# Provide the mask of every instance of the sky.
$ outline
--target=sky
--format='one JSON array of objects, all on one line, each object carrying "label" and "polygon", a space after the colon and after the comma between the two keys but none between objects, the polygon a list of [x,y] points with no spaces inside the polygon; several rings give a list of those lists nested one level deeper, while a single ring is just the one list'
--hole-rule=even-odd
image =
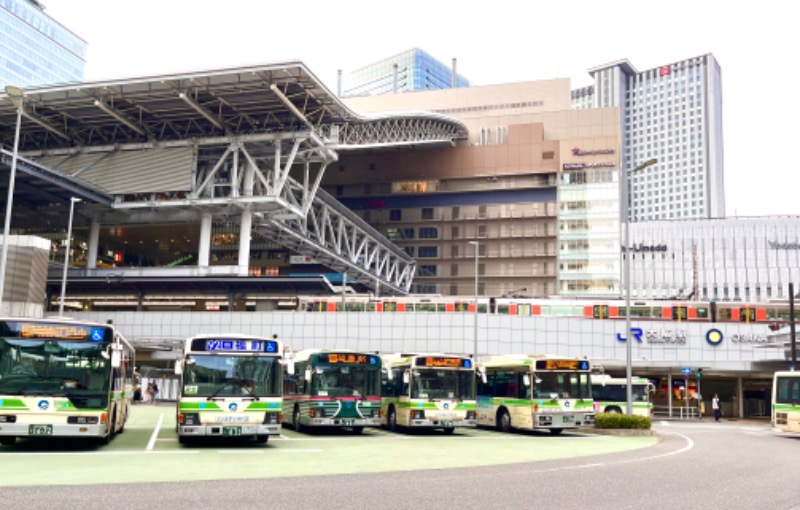
[{"label": "sky", "polygon": [[323,1],[283,2],[259,0],[44,0],[47,13],[89,43],[85,81],[157,75],[296,60],[302,61],[335,94],[338,69],[346,73],[417,46],[447,64],[457,57],[457,71],[476,85],[484,85],[570,77],[572,89],[591,84],[587,69],[626,57],[639,72],[712,52],[722,69],[726,209],[729,216],[798,215],[799,159],[791,148],[799,139],[800,102],[795,87],[800,88],[800,74],[795,56],[798,44],[792,2],[769,0],[747,4],[708,0],[656,2],[622,0],[553,2],[497,0],[472,2],[443,0],[388,2],[364,1]]}]

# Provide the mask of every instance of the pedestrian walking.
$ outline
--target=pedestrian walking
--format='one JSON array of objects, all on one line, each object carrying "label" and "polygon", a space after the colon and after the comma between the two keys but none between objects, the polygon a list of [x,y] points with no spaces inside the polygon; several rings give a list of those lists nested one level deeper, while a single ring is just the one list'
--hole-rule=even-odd
[{"label": "pedestrian walking", "polygon": [[722,414],[720,404],[719,397],[717,393],[715,393],[712,400],[712,408],[714,416],[716,422],[720,422]]}]

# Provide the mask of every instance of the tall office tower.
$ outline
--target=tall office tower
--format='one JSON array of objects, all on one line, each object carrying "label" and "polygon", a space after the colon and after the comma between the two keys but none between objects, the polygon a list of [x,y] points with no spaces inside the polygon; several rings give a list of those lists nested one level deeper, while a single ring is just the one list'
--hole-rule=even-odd
[{"label": "tall office tower", "polygon": [[0,87],[11,85],[21,87],[82,81],[84,72],[87,43],[44,12],[44,6],[35,0],[2,0],[0,4]]},{"label": "tall office tower", "polygon": [[345,76],[339,85],[338,96],[344,97],[376,95],[420,90],[443,89],[466,87],[470,85],[469,81],[457,73],[455,59],[452,66],[448,66],[433,57],[421,49],[414,48],[354,71]]},{"label": "tall office tower", "polygon": [[579,109],[619,106],[623,136],[622,163],[629,172],[650,158],[657,158],[658,163],[629,176],[629,218],[633,221],[680,219],[724,218],[725,214],[721,69],[713,55],[709,54],[639,72],[625,59],[589,69],[595,85],[572,91],[572,108]]}]

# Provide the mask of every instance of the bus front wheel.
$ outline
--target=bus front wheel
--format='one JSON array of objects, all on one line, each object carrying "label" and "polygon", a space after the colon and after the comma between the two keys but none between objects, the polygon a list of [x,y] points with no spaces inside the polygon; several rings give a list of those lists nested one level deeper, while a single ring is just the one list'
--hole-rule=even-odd
[{"label": "bus front wheel", "polygon": [[563,429],[561,428],[551,428],[550,431],[552,435],[560,435],[563,431]]},{"label": "bus front wheel", "polygon": [[497,429],[502,432],[510,432],[511,428],[511,419],[509,414],[507,410],[504,409],[499,412],[497,420]]},{"label": "bus front wheel", "polygon": [[353,433],[358,435],[363,433],[364,427],[362,426],[354,426],[356,427],[352,427],[352,429]]},{"label": "bus front wheel", "polygon": [[0,445],[9,446],[13,445],[16,441],[16,437],[12,436],[2,436],[4,437],[0,437]]},{"label": "bus front wheel", "polygon": [[449,435],[453,434],[455,430],[455,427],[448,427],[443,429],[444,434]]},{"label": "bus front wheel", "polygon": [[257,443],[264,444],[268,442],[269,436],[265,434],[263,435],[257,435],[256,438],[255,437]]}]

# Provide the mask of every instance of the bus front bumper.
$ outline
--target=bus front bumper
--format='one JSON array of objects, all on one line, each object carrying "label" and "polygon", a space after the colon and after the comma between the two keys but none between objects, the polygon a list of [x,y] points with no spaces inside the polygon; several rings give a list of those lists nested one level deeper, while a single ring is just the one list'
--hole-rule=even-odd
[{"label": "bus front bumper", "polygon": [[108,434],[108,424],[41,424],[19,423],[0,423],[0,436],[10,436],[22,438],[72,437],[84,437],[88,438],[99,437],[103,437]]},{"label": "bus front bumper", "polygon": [[467,427],[476,427],[476,420],[472,419],[454,420],[439,420],[417,419],[410,420],[410,427],[448,428]]},{"label": "bus front bumper", "polygon": [[179,436],[202,437],[228,437],[251,436],[274,435],[279,435],[281,431],[281,426],[272,424],[245,424],[235,425],[209,424],[211,425],[189,426],[180,426],[178,432]]},{"label": "bus front bumper", "polygon": [[380,426],[380,418],[309,418],[309,426],[336,426],[343,427]]}]

